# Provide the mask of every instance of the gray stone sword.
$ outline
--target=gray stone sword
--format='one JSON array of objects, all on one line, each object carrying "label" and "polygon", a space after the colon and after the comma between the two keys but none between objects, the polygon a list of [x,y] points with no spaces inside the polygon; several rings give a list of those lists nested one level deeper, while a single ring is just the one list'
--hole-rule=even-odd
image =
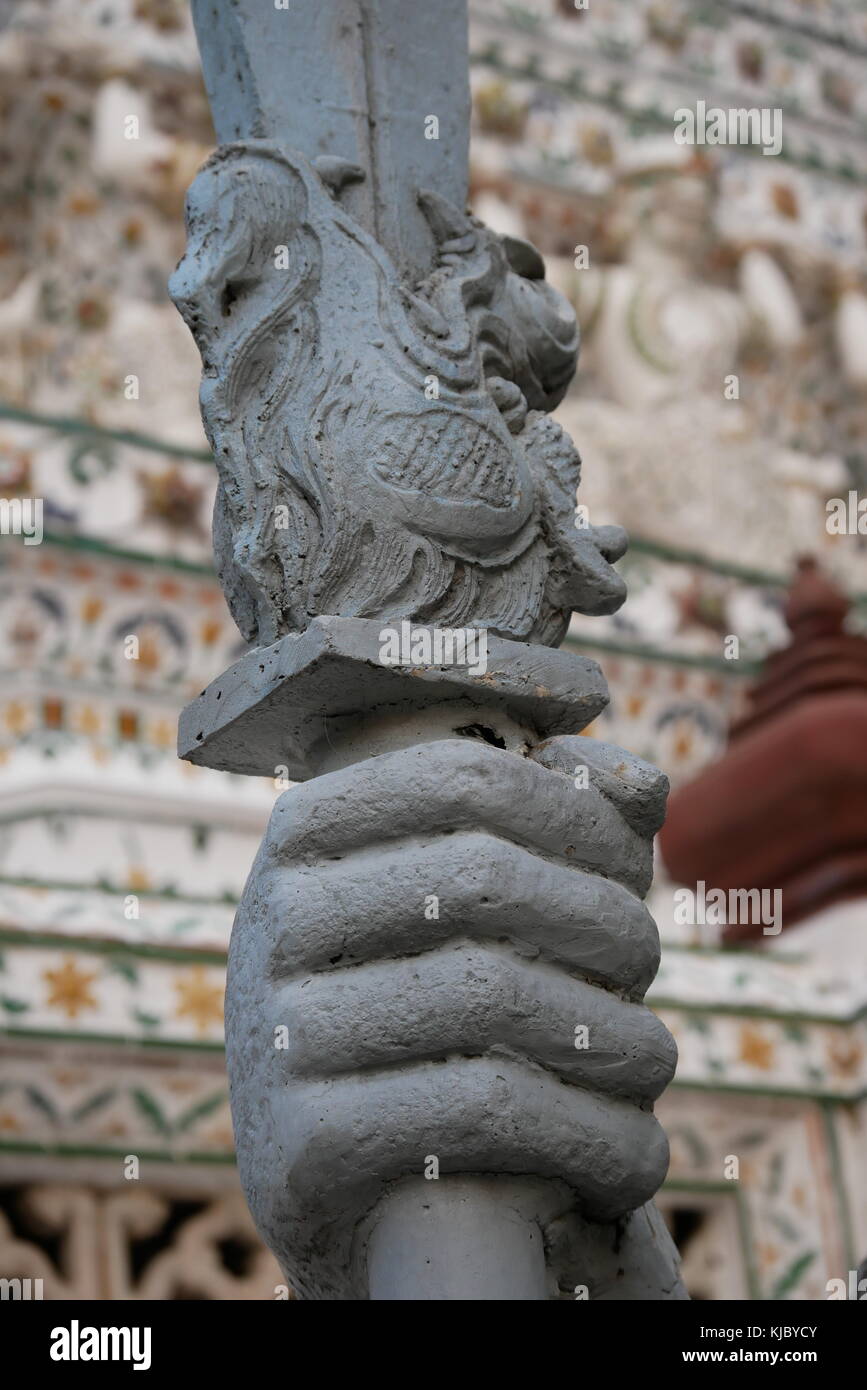
[{"label": "gray stone sword", "polygon": [[674,1249],[650,1199],[665,1174],[668,1150],[651,1105],[674,1072],[674,1042],[641,1001],[658,963],[657,932],[641,900],[650,883],[652,837],[664,813],[666,778],[627,753],[579,736],[608,698],[596,663],[558,650],[572,611],[612,612],[625,596],[612,564],[626,546],[620,529],[574,526],[580,464],[572,443],[546,413],[563,397],[578,355],[572,308],[546,284],[540,256],[526,243],[497,237],[466,213],[468,122],[466,11],[463,0],[334,0],[324,3],[194,0],[193,10],[220,147],[194,182],[187,200],[188,249],[169,287],[202,352],[202,414],[220,472],[213,531],[218,572],[232,613],[251,650],[182,714],[180,755],[205,765],[302,781],[278,801],[235,919],[227,984],[227,1055],[241,1182],[259,1228],[301,1296],[312,1298],[510,1299],[683,1297]]}]

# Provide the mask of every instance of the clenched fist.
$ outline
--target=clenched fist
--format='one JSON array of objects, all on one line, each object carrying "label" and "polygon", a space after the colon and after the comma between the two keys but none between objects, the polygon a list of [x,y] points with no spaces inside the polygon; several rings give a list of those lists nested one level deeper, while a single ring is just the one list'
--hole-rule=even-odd
[{"label": "clenched fist", "polygon": [[[301,1297],[328,1299],[367,1297],[354,1246],[360,1225],[392,1182],[424,1173],[427,1160],[435,1156],[440,1174],[528,1174],[551,1181],[571,1195],[576,1223],[611,1223],[647,1203],[665,1176],[669,1150],[651,1106],[675,1072],[674,1040],[641,1001],[659,963],[657,929],[641,900],[652,879],[652,838],[663,817],[668,782],[660,772],[624,751],[581,736],[551,738],[522,757],[474,739],[454,738],[383,754],[292,788],[278,800],[239,908],[230,949],[227,1034],[236,1140],[243,1184],[258,1226]],[[548,1255],[563,1263],[562,1222],[545,1236]]]}]

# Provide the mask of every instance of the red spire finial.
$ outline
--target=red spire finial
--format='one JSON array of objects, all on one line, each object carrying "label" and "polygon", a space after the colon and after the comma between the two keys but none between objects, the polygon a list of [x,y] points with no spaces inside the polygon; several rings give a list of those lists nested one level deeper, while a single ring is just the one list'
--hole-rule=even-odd
[{"label": "red spire finial", "polygon": [[[800,558],[784,612],[793,637],[789,645],[771,654],[749,695],[746,715],[732,728],[729,745],[722,757],[672,796],[660,840],[663,859],[673,880],[686,884],[700,881],[724,889],[780,889],[784,927],[839,901],[867,895],[867,638],[843,629],[850,602],[812,556]],[[726,941],[762,936],[762,926],[751,920],[728,924],[723,934]]]},{"label": "red spire finial", "polygon": [[846,596],[819,566],[814,556],[805,555],[798,558],[796,575],[790,590],[784,611],[787,624],[796,642],[841,632],[850,605]]}]

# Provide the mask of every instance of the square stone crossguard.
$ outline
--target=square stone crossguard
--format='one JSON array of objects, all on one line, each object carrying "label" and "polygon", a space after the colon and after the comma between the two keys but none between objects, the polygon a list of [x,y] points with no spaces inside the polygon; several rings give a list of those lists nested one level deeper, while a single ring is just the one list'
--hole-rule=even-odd
[{"label": "square stone crossguard", "polygon": [[[524,644],[494,637],[486,639],[484,662],[444,665],[383,662],[384,642],[393,631],[377,620],[318,616],[302,634],[288,634],[270,646],[249,651],[186,707],[180,719],[178,749],[180,757],[194,763],[243,774],[306,780],[335,762],[331,754],[351,736],[363,732],[370,741],[372,716],[393,748],[404,741],[399,729],[418,741],[460,735],[508,742],[508,729],[524,730],[528,743],[585,728],[607,705],[607,686],[596,662],[574,652]],[[433,651],[443,632],[415,623],[405,625],[410,640]],[[436,725],[428,718],[435,710],[440,717]]]},{"label": "square stone crossguard", "polygon": [[573,308],[545,282],[543,260],[528,243],[494,234],[467,213],[469,96],[466,0],[192,0],[219,146],[187,195],[187,249],[169,288],[203,355],[201,410],[220,476],[213,523],[216,567],[231,612],[251,649],[182,713],[179,754],[197,764],[304,783],[278,802],[235,919],[226,992],[227,1058],[240,1176],[258,1227],[302,1298],[517,1299],[683,1297],[672,1244],[650,1199],[664,1176],[668,1150],[651,1105],[674,1071],[674,1042],[640,1001],[659,960],[655,929],[643,905],[666,779],[623,751],[573,739],[606,705],[606,685],[594,661],[559,649],[572,612],[613,613],[626,591],[613,566],[626,547],[619,527],[576,526],[580,463],[572,442],[547,414],[562,400],[577,363],[578,334]]}]

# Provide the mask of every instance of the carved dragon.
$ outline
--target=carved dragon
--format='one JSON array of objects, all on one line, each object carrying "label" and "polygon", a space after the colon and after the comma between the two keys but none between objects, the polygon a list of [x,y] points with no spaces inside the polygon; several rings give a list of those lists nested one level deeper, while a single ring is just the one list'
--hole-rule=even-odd
[{"label": "carved dragon", "polygon": [[188,251],[170,280],[170,291],[203,356],[202,414],[220,471],[213,534],[218,570],[231,612],[246,640],[261,646],[307,626],[320,613],[455,626],[470,622],[504,637],[558,645],[573,611],[608,614],[623,602],[625,585],[610,566],[626,549],[621,528],[575,528],[575,498],[581,463],[572,442],[545,413],[562,399],[577,362],[578,333],[571,305],[545,282],[542,258],[526,243],[499,237],[434,193],[418,195],[440,252],[434,271],[416,287],[402,285],[386,252],[339,204],[340,188],[363,172],[336,159],[321,160],[318,167],[270,142],[253,140],[221,147],[201,170],[187,196]]}]

